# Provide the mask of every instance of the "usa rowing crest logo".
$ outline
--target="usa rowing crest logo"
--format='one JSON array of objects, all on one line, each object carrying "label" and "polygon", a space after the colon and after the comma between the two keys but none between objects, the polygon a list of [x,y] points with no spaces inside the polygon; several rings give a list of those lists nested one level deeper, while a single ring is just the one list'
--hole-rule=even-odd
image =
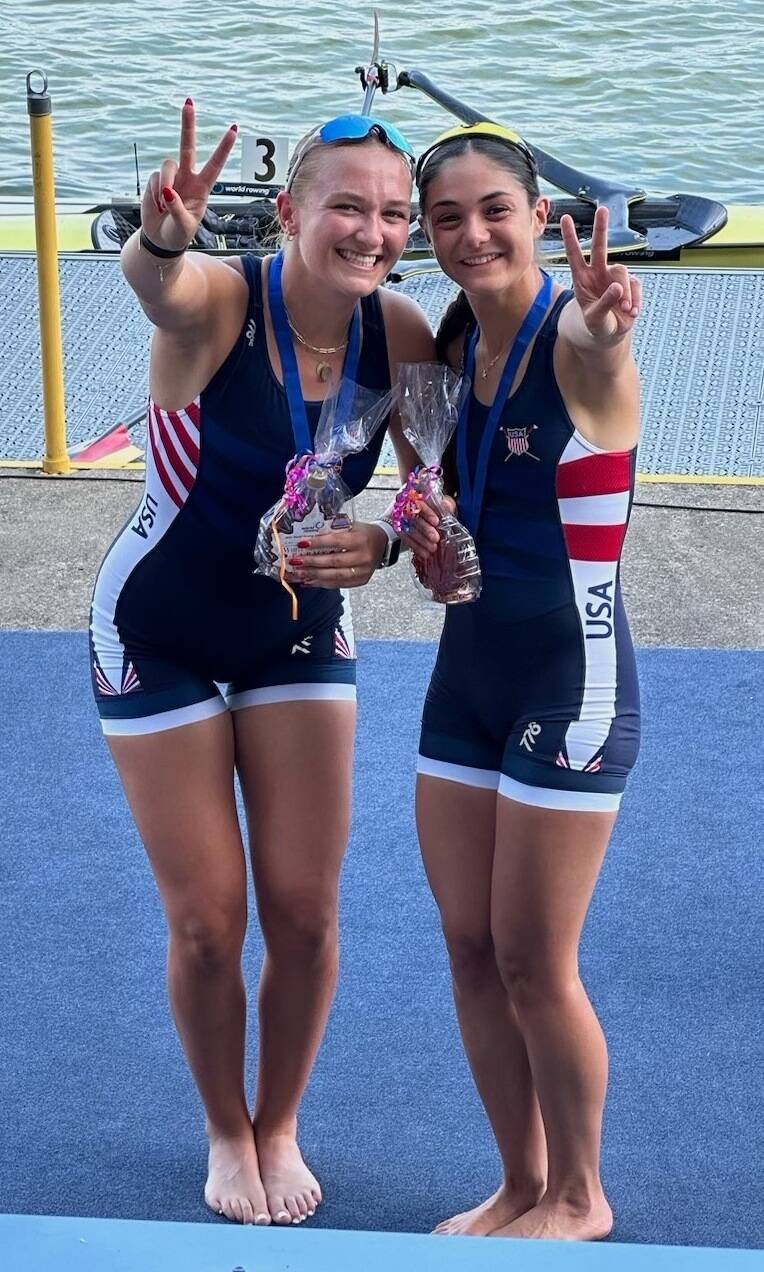
[{"label": "usa rowing crest logo", "polygon": [[529,425],[524,427],[511,428],[507,427],[500,429],[506,438],[508,451],[504,463],[514,456],[528,455],[535,460],[540,460],[530,449],[531,433],[537,429],[538,425]]}]

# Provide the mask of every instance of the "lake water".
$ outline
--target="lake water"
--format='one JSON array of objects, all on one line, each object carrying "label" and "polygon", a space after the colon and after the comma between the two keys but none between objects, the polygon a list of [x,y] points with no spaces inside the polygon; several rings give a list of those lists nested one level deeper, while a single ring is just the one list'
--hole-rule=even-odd
[{"label": "lake water", "polygon": [[[511,5],[478,0],[418,0],[380,5],[381,54],[402,68],[421,67],[439,84],[578,167],[640,183],[653,193],[692,192],[732,201],[764,202],[764,3],[760,0],[645,0],[637,7],[605,0],[525,0]],[[360,106],[361,92],[353,68],[370,57],[373,7],[316,2],[280,6],[240,0],[179,0],[170,7],[147,1],[0,0],[0,196],[29,194],[31,169],[24,80],[33,67],[46,71],[53,99],[58,195],[88,197],[134,189],[132,146],[137,141],[143,177],[177,146],[178,109],[188,94],[198,105],[200,152],[207,152],[229,122],[238,121],[244,134],[265,130],[297,138],[317,120]],[[376,100],[375,109],[402,127],[417,148],[423,146],[450,121],[440,109],[409,89]],[[225,172],[229,180],[239,177],[237,157]]]}]

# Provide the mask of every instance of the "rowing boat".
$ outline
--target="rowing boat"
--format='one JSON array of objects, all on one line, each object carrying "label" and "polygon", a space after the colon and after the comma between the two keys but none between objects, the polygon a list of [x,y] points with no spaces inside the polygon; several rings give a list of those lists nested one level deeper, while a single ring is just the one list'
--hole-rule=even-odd
[{"label": "rowing boat", "polygon": [[[725,205],[718,200],[688,193],[651,197],[639,186],[586,173],[526,140],[526,147],[533,153],[541,180],[553,191],[552,210],[539,250],[550,263],[565,258],[559,223],[564,213],[572,216],[582,246],[586,248],[597,207],[605,206],[609,211],[608,256],[632,265],[725,268],[764,268],[764,204]],[[208,207],[191,247],[212,253],[271,252],[278,242],[276,199],[280,185],[221,181],[213,190]],[[140,178],[135,196],[98,198],[86,202],[64,201],[57,204],[58,250],[86,255],[117,253],[140,224]],[[379,29],[376,13],[372,61],[356,68],[365,92],[363,111],[368,114],[376,91],[386,94],[406,87],[420,92],[465,123],[496,122],[437,85],[420,69],[399,71],[391,62],[378,61]],[[0,253],[35,251],[35,227],[32,201],[12,198],[0,204]],[[404,265],[430,257],[430,249],[419,226],[416,205],[411,205],[409,238],[403,256]],[[267,180],[274,180],[273,166]]]},{"label": "rowing boat", "polygon": [[[633,265],[727,268],[764,268],[764,205],[726,205],[693,195],[677,194],[672,196],[648,198],[630,209],[630,226],[647,239],[646,246],[612,253],[612,258],[629,261]],[[213,197],[198,246],[202,251],[232,253],[250,251],[264,253],[274,249],[275,187],[262,187],[254,197],[229,192],[238,188],[228,186],[227,192]],[[86,255],[118,252],[122,244],[139,225],[139,203],[133,199],[118,197],[88,201],[60,201],[57,205],[58,250]],[[35,249],[34,215],[31,200],[17,199],[0,202],[0,252],[29,252]],[[594,206],[584,200],[567,197],[556,199],[541,251],[551,260],[562,256],[559,219],[565,212],[573,216],[579,236],[585,237],[590,230]],[[419,261],[430,254],[415,219],[417,210],[412,207],[412,228],[403,261]]]}]

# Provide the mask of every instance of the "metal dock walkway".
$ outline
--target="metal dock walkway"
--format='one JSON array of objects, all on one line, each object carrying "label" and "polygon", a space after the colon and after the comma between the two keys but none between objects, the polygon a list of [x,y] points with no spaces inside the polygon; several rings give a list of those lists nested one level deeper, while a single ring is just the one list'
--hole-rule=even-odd
[{"label": "metal dock walkway", "polygon": [[[638,466],[642,480],[700,483],[764,484],[764,270],[698,270],[638,268],[645,295],[644,315],[636,329],[635,345],[643,383],[643,430]],[[146,446],[142,416],[147,390],[150,326],[125,282],[116,257],[72,254],[60,257],[69,447],[97,438],[120,422],[127,423],[136,446]],[[39,462],[43,442],[35,254],[0,253],[0,335],[3,357],[0,367],[0,465],[33,465]],[[395,286],[420,303],[434,325],[456,289],[440,272],[413,272]],[[395,468],[389,445],[381,456],[382,470]]]}]

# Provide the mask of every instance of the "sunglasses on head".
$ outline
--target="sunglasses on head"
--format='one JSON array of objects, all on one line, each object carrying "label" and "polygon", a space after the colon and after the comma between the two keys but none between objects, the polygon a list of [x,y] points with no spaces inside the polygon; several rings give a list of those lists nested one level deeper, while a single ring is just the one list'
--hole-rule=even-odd
[{"label": "sunglasses on head", "polygon": [[285,189],[289,191],[293,183],[296,173],[306,154],[318,144],[331,144],[343,142],[362,141],[372,136],[378,138],[407,159],[413,173],[415,158],[411,145],[396,127],[388,122],[373,116],[359,115],[344,115],[333,119],[314,130],[294,154],[287,177]]},{"label": "sunglasses on head", "polygon": [[531,149],[519,134],[513,130],[489,121],[482,121],[471,125],[461,125],[448,130],[437,137],[430,147],[425,150],[420,157],[416,169],[416,183],[420,184],[423,171],[430,158],[443,145],[452,140],[478,138],[482,137],[496,141],[522,154],[534,176],[538,174],[538,165]]}]

